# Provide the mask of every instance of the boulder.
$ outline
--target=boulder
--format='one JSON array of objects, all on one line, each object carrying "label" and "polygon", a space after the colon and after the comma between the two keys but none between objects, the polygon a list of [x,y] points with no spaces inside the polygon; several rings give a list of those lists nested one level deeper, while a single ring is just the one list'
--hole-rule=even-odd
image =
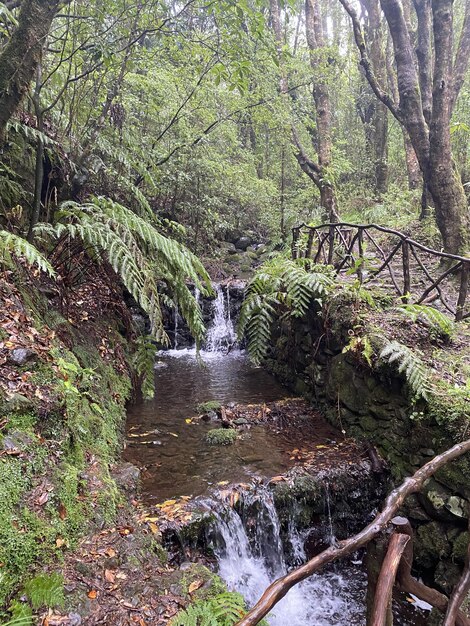
[{"label": "boulder", "polygon": [[137,489],[140,478],[140,469],[131,463],[122,463],[115,468],[112,473],[112,476],[118,486],[125,491],[132,493]]},{"label": "boulder", "polygon": [[235,245],[237,249],[245,251],[250,246],[252,242],[252,239],[248,236],[242,236],[236,241]]},{"label": "boulder", "polygon": [[24,366],[27,362],[35,360],[37,358],[37,354],[34,351],[27,348],[16,348],[11,351],[8,357],[8,361],[12,364],[18,366]]}]

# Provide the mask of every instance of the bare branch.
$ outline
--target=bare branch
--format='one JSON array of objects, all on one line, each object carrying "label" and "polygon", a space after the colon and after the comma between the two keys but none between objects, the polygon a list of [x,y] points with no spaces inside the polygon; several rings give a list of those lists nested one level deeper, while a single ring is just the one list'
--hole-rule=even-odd
[{"label": "bare branch", "polygon": [[391,112],[400,123],[404,123],[400,109],[395,103],[392,97],[381,88],[374,74],[367,50],[363,31],[357,13],[348,0],[339,0],[349,15],[352,22],[355,41],[359,51],[361,59],[360,64],[363,67],[365,75],[374,93],[377,97]]},{"label": "bare branch", "polygon": [[470,52],[470,0],[466,0],[464,23],[463,24],[454,64],[453,71],[453,81],[451,95],[451,102],[450,106],[452,112],[464,81],[469,64]]}]

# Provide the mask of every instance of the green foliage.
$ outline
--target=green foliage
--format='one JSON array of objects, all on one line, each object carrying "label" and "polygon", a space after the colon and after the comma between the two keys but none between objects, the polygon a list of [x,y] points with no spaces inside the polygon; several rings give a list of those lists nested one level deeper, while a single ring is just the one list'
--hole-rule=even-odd
[{"label": "green foliage", "polygon": [[39,574],[25,584],[24,590],[30,601],[33,608],[38,609],[45,607],[62,607],[64,603],[64,581],[62,575],[57,573],[51,574]]},{"label": "green foliage", "polygon": [[4,264],[10,267],[14,265],[13,255],[25,261],[30,265],[36,265],[42,271],[52,277],[56,273],[48,261],[39,251],[35,246],[31,244],[25,239],[6,230],[0,229],[0,265]]},{"label": "green foliage", "polygon": [[10,620],[7,622],[2,623],[1,626],[32,626],[33,622],[33,619],[31,615],[25,615],[23,616],[15,617]]},{"label": "green foliage", "polygon": [[153,399],[155,391],[154,372],[156,348],[152,337],[144,336],[139,336],[136,342],[136,349],[132,359],[135,370],[139,378],[141,390],[145,399]]},{"label": "green foliage", "polygon": [[222,406],[220,402],[215,400],[211,400],[203,403],[199,403],[196,407],[196,411],[200,414],[209,412],[210,411],[216,411],[220,410],[221,406]]},{"label": "green foliage", "polygon": [[412,349],[394,340],[386,344],[380,352],[379,358],[391,364],[396,364],[399,373],[403,374],[415,399],[421,398],[427,399],[430,389],[430,371],[419,356],[417,349]]},{"label": "green foliage", "polygon": [[234,626],[244,615],[246,611],[245,603],[243,597],[237,593],[226,592],[219,594],[210,600],[197,602],[191,605],[171,620],[170,626]]},{"label": "green foliage", "polygon": [[265,356],[268,348],[271,332],[271,327],[276,315],[301,318],[305,315],[314,302],[321,306],[322,298],[329,291],[333,284],[331,269],[325,266],[312,266],[306,259],[289,260],[281,257],[277,257],[263,265],[257,272],[247,287],[246,296],[241,310],[238,331],[240,339],[246,333],[248,340],[248,352],[255,363],[260,363]]},{"label": "green foliage", "polygon": [[351,352],[363,358],[369,366],[372,366],[372,358],[374,354],[374,350],[369,338],[367,335],[358,336],[353,334],[350,339],[347,345],[343,348],[342,352],[344,353]]},{"label": "green foliage", "polygon": [[210,280],[203,266],[197,257],[181,244],[161,234],[154,226],[125,207],[107,198],[100,197],[95,199],[92,203],[81,205],[71,202],[64,203],[58,215],[59,223],[55,226],[41,224],[37,226],[36,233],[57,238],[67,235],[73,238],[79,237],[84,243],[93,247],[98,254],[104,254],[131,294],[149,316],[153,334],[157,341],[164,343],[169,342],[163,326],[158,280],[162,281],[171,293],[197,342],[203,337],[205,329],[200,309],[186,282],[191,281],[204,294],[211,292]]},{"label": "green foliage", "polygon": [[205,437],[206,442],[210,445],[230,445],[234,443],[237,438],[237,434],[236,430],[228,428],[216,428],[218,429],[213,429],[208,432]]},{"label": "green foliage", "polygon": [[412,304],[406,304],[400,306],[398,310],[414,321],[413,322],[419,321],[427,325],[431,332],[446,339],[451,339],[455,332],[455,323],[445,314],[433,307],[424,305]]}]

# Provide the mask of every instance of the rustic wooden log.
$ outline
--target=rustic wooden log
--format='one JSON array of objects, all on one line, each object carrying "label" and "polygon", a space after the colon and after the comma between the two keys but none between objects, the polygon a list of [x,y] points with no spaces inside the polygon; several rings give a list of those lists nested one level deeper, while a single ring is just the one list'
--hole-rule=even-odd
[{"label": "rustic wooden log", "polygon": [[[364,546],[379,533],[384,529],[408,496],[421,490],[423,483],[439,469],[444,465],[470,451],[470,439],[457,444],[443,453],[435,457],[421,468],[412,476],[405,479],[403,483],[391,492],[385,502],[383,510],[359,533],[345,540],[340,541],[320,553],[306,563],[273,582],[265,591],[260,599],[250,611],[238,622],[237,626],[255,626],[287,593],[293,586],[308,577],[326,564],[348,555]],[[470,626],[470,620],[466,618],[466,621],[458,623],[458,626]],[[447,605],[447,598],[436,592],[445,599],[444,611]]]},{"label": "rustic wooden log", "polygon": [[[376,596],[380,573],[387,551],[390,536],[390,532],[386,531],[379,534],[367,544],[366,553],[364,559],[364,563],[367,573],[366,611],[366,625],[370,626],[372,613]],[[390,605],[386,611],[384,626],[393,626],[393,616]]]},{"label": "rustic wooden log", "polygon": [[376,586],[376,590],[369,626],[386,626],[391,610],[392,593],[395,579],[402,555],[408,542],[410,541],[410,537],[404,534],[394,533],[390,539],[388,549],[380,571],[379,578]]}]

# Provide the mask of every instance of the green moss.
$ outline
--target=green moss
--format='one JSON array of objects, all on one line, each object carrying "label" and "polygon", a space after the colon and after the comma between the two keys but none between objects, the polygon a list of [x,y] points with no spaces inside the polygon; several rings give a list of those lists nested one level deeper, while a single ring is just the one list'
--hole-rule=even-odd
[{"label": "green moss", "polygon": [[205,437],[206,442],[210,445],[231,445],[236,441],[237,437],[237,432],[232,429],[218,428],[220,429],[214,429],[208,432]]},{"label": "green moss", "polygon": [[221,403],[217,401],[206,401],[208,402],[201,403],[196,406],[196,411],[200,414],[209,413],[207,412],[213,411],[217,411],[221,409]]}]

